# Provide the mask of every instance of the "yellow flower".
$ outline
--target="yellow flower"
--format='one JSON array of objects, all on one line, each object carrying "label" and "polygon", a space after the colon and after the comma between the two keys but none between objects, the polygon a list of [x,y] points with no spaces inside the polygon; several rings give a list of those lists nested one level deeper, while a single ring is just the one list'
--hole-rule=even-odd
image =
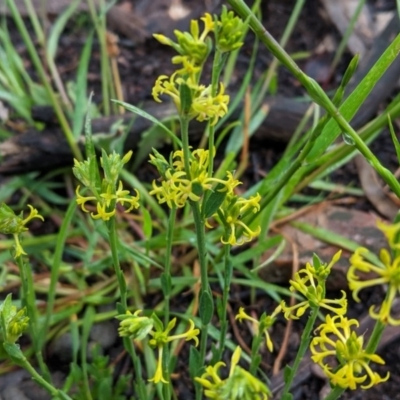
[{"label": "yellow flower", "polygon": [[334,256],[329,264],[321,264],[318,259],[314,259],[315,266],[307,263],[305,268],[296,273],[293,280],[289,280],[291,284],[290,289],[292,292],[296,290],[302,294],[307,299],[291,307],[286,306],[284,301],[280,302],[286,319],[299,319],[309,307],[322,307],[339,315],[345,315],[347,308],[346,292],[342,291],[342,299],[325,299],[325,281],[334,263],[337,262],[341,254],[341,250],[334,255]]},{"label": "yellow flower", "polygon": [[75,175],[92,194],[88,196],[82,196],[80,184],[76,189],[76,202],[84,212],[90,212],[86,207],[86,203],[91,202],[95,203],[97,212],[91,213],[92,219],[100,219],[107,221],[116,214],[116,206],[119,202],[123,207],[126,203],[130,206],[124,212],[128,212],[139,207],[139,193],[135,189],[135,196],[130,195],[128,190],[124,190],[122,181],[118,179],[119,174],[123,167],[131,157],[132,153],[130,150],[122,159],[119,154],[114,152],[108,155],[103,150],[103,154],[100,160],[104,173],[104,177],[100,183],[91,171],[97,169],[97,163],[91,159],[81,162],[75,161],[75,165],[73,171]]},{"label": "yellow flower", "polygon": [[[229,191],[222,204],[218,212],[218,213],[213,216],[224,225],[226,229],[227,238],[221,236],[221,242],[225,244],[236,245],[241,245],[252,240],[253,239],[258,236],[261,230],[260,226],[253,230],[243,222],[242,217],[249,211],[255,213],[259,211],[260,207],[259,203],[261,199],[261,195],[252,196],[248,199],[237,196],[230,191]],[[238,236],[238,229],[242,229],[242,234]]]},{"label": "yellow flower", "polygon": [[[375,354],[368,354],[363,348],[363,336],[358,336],[351,328],[353,325],[358,327],[358,321],[354,319],[349,320],[341,315],[337,315],[333,317],[327,314],[326,321],[317,328],[319,335],[312,340],[310,347],[312,354],[312,360],[320,365],[331,382],[332,385],[337,385],[345,389],[355,390],[359,384],[362,389],[367,389],[379,383],[384,382],[389,378],[389,372],[383,379],[379,374],[372,371],[368,362],[375,362],[379,364],[384,364],[383,358]],[[334,356],[340,365],[337,367],[332,367],[324,363],[324,359]]]},{"label": "yellow flower", "polygon": [[3,202],[0,206],[0,233],[7,234],[12,234],[14,239],[14,247],[15,251],[14,258],[18,258],[22,255],[27,255],[20,242],[19,235],[23,232],[29,230],[26,226],[32,219],[37,218],[43,220],[45,219],[37,212],[39,211],[30,205],[27,206],[30,210],[29,215],[24,219],[21,211],[21,215],[16,215],[12,209]]},{"label": "yellow flower", "polygon": [[197,149],[190,154],[189,165],[189,173],[185,171],[183,156],[183,150],[178,150],[173,153],[172,160],[172,165],[168,169],[165,164],[165,160],[160,158],[157,154],[151,158],[150,162],[156,166],[162,176],[162,180],[160,186],[155,179],[152,184],[153,190],[149,193],[155,196],[160,204],[165,203],[171,208],[175,207],[180,208],[184,207],[188,200],[196,202],[202,198],[204,191],[211,190],[218,186],[218,191],[223,192],[232,193],[234,188],[241,183],[238,180],[234,179],[231,173],[227,171],[227,180],[214,178],[209,176],[208,168],[210,160],[210,154],[209,150]]},{"label": "yellow flower", "polygon": [[213,366],[207,366],[204,374],[200,377],[194,379],[204,387],[204,395],[208,398],[216,400],[245,400],[249,399],[254,400],[267,400],[271,394],[267,386],[247,371],[238,365],[241,355],[241,348],[238,346],[232,355],[229,376],[225,379],[221,379],[219,375],[219,369],[226,364],[222,362],[218,362]]},{"label": "yellow flower", "polygon": [[175,327],[176,322],[176,318],[172,319],[168,324],[165,330],[163,328],[162,322],[158,320],[154,314],[152,318],[156,320],[154,324],[155,330],[150,331],[149,334],[152,337],[149,341],[150,346],[157,347],[158,351],[158,356],[157,365],[156,369],[155,374],[149,381],[156,383],[160,382],[165,383],[169,382],[164,378],[162,368],[163,360],[162,362],[163,353],[163,349],[165,345],[170,342],[176,340],[184,339],[187,341],[194,340],[196,347],[199,342],[198,337],[200,330],[196,328],[193,321],[189,319],[189,327],[187,331],[181,334],[171,335],[169,334],[171,330]]},{"label": "yellow flower", "polygon": [[[381,266],[377,266],[364,259],[364,254],[368,253],[367,248],[358,248],[350,259],[350,267],[348,271],[347,278],[349,282],[349,287],[355,300],[359,302],[360,300],[358,296],[359,291],[367,287],[378,285],[388,285],[387,295],[378,312],[374,312],[374,305],[370,309],[371,318],[378,319],[386,324],[396,325],[400,325],[400,319],[396,319],[391,316],[391,308],[396,295],[400,290],[400,257],[396,257],[393,261],[387,249],[381,249],[380,254]],[[364,280],[360,280],[364,274],[370,274],[368,279]]]},{"label": "yellow flower", "polygon": [[268,349],[271,353],[273,350],[273,344],[269,334],[268,329],[272,327],[272,326],[276,320],[276,315],[281,312],[281,306],[278,306],[271,315],[266,315],[265,313],[260,317],[260,321],[246,314],[243,307],[240,307],[238,314],[234,317],[241,322],[244,320],[249,320],[255,325],[256,325],[258,330],[258,334],[265,334],[265,342]]},{"label": "yellow flower", "polygon": [[218,119],[223,117],[227,113],[228,109],[229,99],[229,95],[224,94],[225,90],[223,83],[221,81],[219,91],[215,97],[211,96],[211,86],[205,87],[199,87],[195,96],[193,96],[191,108],[192,108],[192,115],[199,121],[203,121],[210,120],[210,125],[215,125],[218,121]]}]

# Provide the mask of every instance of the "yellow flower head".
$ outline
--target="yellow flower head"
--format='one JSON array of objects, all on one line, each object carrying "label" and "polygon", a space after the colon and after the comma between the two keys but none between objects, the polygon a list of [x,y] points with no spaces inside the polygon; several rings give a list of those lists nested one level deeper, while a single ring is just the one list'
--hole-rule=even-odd
[{"label": "yellow flower head", "polygon": [[[368,363],[375,362],[379,364],[385,364],[381,357],[375,354],[368,354],[363,348],[363,336],[358,336],[352,329],[353,325],[357,327],[358,323],[356,319],[349,320],[341,315],[337,315],[333,317],[327,314],[326,321],[317,328],[318,335],[312,341],[310,347],[312,354],[312,360],[320,365],[327,376],[330,380],[332,385],[337,385],[345,389],[355,390],[359,385],[363,389],[367,389],[379,383],[384,382],[389,378],[389,373],[383,378],[377,373],[373,372]],[[338,366],[331,366],[325,363],[325,359],[332,357],[337,358]]]},{"label": "yellow flower head", "polygon": [[128,203],[128,207],[124,212],[128,212],[139,207],[139,192],[135,189],[135,196],[130,195],[128,190],[124,190],[122,181],[119,179],[119,175],[124,165],[128,162],[132,155],[132,151],[130,151],[122,158],[115,152],[108,154],[104,151],[99,161],[104,173],[104,177],[102,180],[98,177],[97,162],[91,158],[82,162],[75,160],[73,171],[75,175],[91,193],[87,196],[82,195],[79,184],[76,189],[77,203],[85,213],[90,211],[86,208],[86,203],[95,203],[96,207],[96,213],[91,212],[92,219],[101,219],[106,222],[115,215],[117,203],[123,206]]},{"label": "yellow flower head", "polygon": [[189,327],[187,331],[181,334],[170,335],[170,331],[175,327],[176,322],[176,318],[172,319],[168,324],[165,330],[162,323],[155,314],[153,314],[152,318],[154,321],[154,329],[148,333],[152,337],[149,341],[150,346],[157,347],[158,351],[158,356],[157,365],[156,369],[155,374],[149,381],[156,383],[162,382],[163,383],[168,383],[168,381],[164,378],[162,368],[163,361],[162,359],[164,346],[171,341],[185,339],[186,342],[192,340],[195,342],[195,346],[197,346],[199,342],[198,337],[200,330],[196,328],[193,321],[189,319]]},{"label": "yellow flower head", "polygon": [[309,307],[317,308],[322,307],[339,315],[344,315],[347,310],[346,292],[342,291],[342,298],[338,299],[326,299],[325,281],[328,276],[333,265],[340,257],[342,251],[338,251],[334,256],[329,264],[321,264],[318,258],[315,255],[313,265],[309,263],[295,275],[293,280],[290,280],[290,291],[298,291],[307,299],[291,307],[287,306],[284,301],[280,302],[286,319],[299,319]]},{"label": "yellow flower head", "polygon": [[[388,285],[386,297],[379,309],[379,311],[375,311],[375,307],[371,306],[370,313],[371,317],[377,319],[386,324],[396,325],[400,325],[400,319],[396,319],[391,316],[391,308],[396,296],[400,291],[400,254],[393,259],[390,253],[385,249],[381,249],[379,257],[380,263],[373,263],[367,260],[368,250],[360,246],[350,258],[350,267],[347,274],[347,278],[349,283],[349,287],[352,291],[353,298],[357,301],[360,301],[358,294],[362,289],[377,285]],[[395,241],[397,234],[400,229],[400,224],[388,225],[378,222],[378,226],[384,233],[394,254],[399,248],[399,244]]]},{"label": "yellow flower head", "polygon": [[14,257],[17,258],[22,255],[26,255],[25,251],[24,251],[20,242],[19,235],[23,232],[29,230],[26,226],[32,219],[37,218],[43,221],[43,217],[39,214],[37,209],[36,209],[30,205],[27,206],[30,210],[29,215],[25,218],[23,218],[22,211],[20,215],[16,215],[14,211],[8,206],[4,202],[0,206],[0,233],[5,234],[13,234],[15,245],[14,243],[15,252]]},{"label": "yellow flower head", "polygon": [[259,204],[261,197],[258,193],[254,196],[252,196],[248,199],[243,198],[236,195],[230,191],[227,194],[218,212],[218,213],[213,216],[225,227],[225,235],[221,237],[221,242],[225,244],[236,245],[241,245],[252,240],[258,236],[261,230],[259,225],[256,229],[252,229],[242,220],[248,212],[256,213],[261,209]]},{"label": "yellow flower head", "polygon": [[196,202],[201,199],[205,191],[216,191],[231,193],[240,182],[233,178],[232,174],[228,171],[226,180],[210,177],[208,169],[210,161],[210,150],[196,149],[190,154],[188,174],[185,170],[183,158],[183,150],[178,150],[173,153],[172,160],[172,165],[166,165],[167,161],[160,155],[152,156],[150,162],[157,167],[162,179],[160,184],[155,180],[152,184],[153,190],[149,193],[155,196],[160,204],[165,203],[171,208],[175,207],[179,208],[184,207],[188,200]]},{"label": "yellow flower head", "polygon": [[238,313],[234,318],[240,322],[247,320],[251,322],[256,326],[258,330],[258,334],[265,334],[265,342],[268,349],[271,353],[273,350],[273,344],[270,336],[268,330],[275,323],[277,314],[281,313],[281,306],[278,306],[271,315],[266,315],[265,313],[261,316],[259,320],[256,319],[246,314],[243,307],[240,307]]},{"label": "yellow flower head", "polygon": [[200,377],[194,379],[204,387],[204,394],[208,399],[223,400],[227,399],[234,400],[245,400],[249,399],[256,400],[267,400],[271,394],[267,386],[247,371],[238,365],[241,355],[241,348],[238,346],[232,355],[229,376],[225,379],[220,378],[218,370],[226,364],[220,361],[213,366],[206,367],[206,372]]}]

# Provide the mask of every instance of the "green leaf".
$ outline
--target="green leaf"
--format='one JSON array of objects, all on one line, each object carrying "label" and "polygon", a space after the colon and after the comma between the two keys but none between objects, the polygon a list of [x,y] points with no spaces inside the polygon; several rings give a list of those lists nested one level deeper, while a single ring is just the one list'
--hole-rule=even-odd
[{"label": "green leaf", "polygon": [[286,365],[284,369],[284,380],[286,384],[290,378],[290,375],[292,371],[292,368],[288,365]]},{"label": "green leaf", "polygon": [[83,126],[86,113],[89,107],[90,102],[87,98],[87,74],[89,62],[91,54],[93,35],[94,34],[90,33],[87,39],[81,55],[77,72],[76,85],[75,100],[73,116],[72,121],[72,129],[74,138],[76,139],[80,136]]},{"label": "green leaf", "polygon": [[202,213],[203,213],[205,219],[207,219],[211,217],[211,216],[215,214],[222,204],[227,194],[226,190],[222,192],[218,190],[224,187],[220,183],[214,190],[208,198],[206,202],[203,207]]},{"label": "green leaf", "polygon": [[193,380],[197,375],[198,377],[198,372],[202,366],[201,362],[201,358],[199,350],[193,346],[190,347],[189,362],[189,370],[190,376]]},{"label": "green leaf", "polygon": [[15,361],[23,360],[25,358],[18,344],[4,342],[3,345],[5,350],[10,357]]},{"label": "green leaf", "polygon": [[[375,85],[398,55],[400,51],[400,33],[388,47],[375,64],[356,88],[343,103],[339,109],[339,111],[346,121],[350,121],[354,116],[360,107],[366,99]],[[317,139],[315,145],[305,159],[309,163],[317,160],[333,142],[337,138],[341,131],[335,120],[331,118]]]},{"label": "green leaf", "polygon": [[146,239],[150,239],[152,236],[153,227],[152,218],[149,211],[148,212],[147,208],[142,207],[141,210],[143,217],[143,233]]},{"label": "green leaf", "polygon": [[178,146],[182,146],[182,143],[180,139],[168,128],[160,121],[151,115],[137,107],[125,102],[120,101],[116,100],[113,99],[112,101],[119,105],[123,107],[127,110],[132,112],[156,124],[162,128],[167,134]]},{"label": "green leaf", "polygon": [[201,295],[200,298],[199,310],[200,318],[203,324],[206,325],[210,323],[213,316],[214,311],[214,307],[213,300],[211,295],[208,291],[204,291]]}]

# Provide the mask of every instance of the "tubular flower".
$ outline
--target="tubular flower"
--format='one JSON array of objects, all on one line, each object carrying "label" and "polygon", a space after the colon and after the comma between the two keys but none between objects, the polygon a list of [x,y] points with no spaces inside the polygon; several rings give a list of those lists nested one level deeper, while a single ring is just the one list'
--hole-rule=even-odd
[{"label": "tubular flower", "polygon": [[[310,347],[312,354],[312,360],[320,365],[326,375],[330,380],[332,385],[337,385],[345,389],[355,390],[359,384],[362,389],[367,389],[379,383],[384,382],[389,378],[389,372],[383,379],[379,374],[372,371],[368,362],[375,362],[379,364],[384,364],[383,358],[375,354],[369,354],[363,348],[363,336],[357,336],[356,332],[352,331],[351,326],[358,326],[357,320],[353,319],[349,320],[341,315],[337,315],[333,317],[327,314],[326,321],[317,328],[318,334],[312,341]],[[336,368],[324,363],[325,358],[332,356],[336,358],[339,364]]]},{"label": "tubular flower", "polygon": [[[241,220],[249,211],[255,213],[256,213],[261,209],[259,204],[261,197],[258,193],[254,196],[252,196],[248,199],[237,196],[232,193],[228,193],[218,211],[218,212],[212,216],[225,227],[226,232],[226,236],[221,237],[221,242],[225,244],[236,245],[241,245],[252,240],[259,235],[261,229],[259,225],[254,231]],[[239,230],[242,230],[242,234],[239,235]]]},{"label": "tubular flower", "polygon": [[265,334],[265,342],[268,349],[271,353],[273,350],[273,344],[271,338],[269,334],[268,329],[272,327],[276,320],[276,315],[281,312],[281,306],[278,306],[271,315],[267,315],[263,313],[259,320],[256,319],[246,314],[243,307],[240,307],[238,313],[235,317],[235,319],[240,321],[247,320],[251,321],[256,326],[258,330],[258,334]]},{"label": "tubular flower", "polygon": [[161,176],[161,184],[157,184],[157,181],[153,181],[152,185],[153,189],[150,194],[155,196],[160,204],[165,203],[171,208],[175,207],[180,208],[184,207],[188,200],[195,201],[199,201],[203,195],[204,191],[211,190],[218,186],[218,191],[232,192],[235,187],[241,183],[238,180],[234,179],[231,173],[227,171],[227,179],[225,180],[209,177],[208,173],[209,157],[209,150],[197,149],[192,152],[189,162],[189,177],[185,170],[183,159],[183,150],[178,150],[173,153],[173,159],[172,166],[167,167],[165,163],[167,163],[163,156],[158,153],[150,157],[150,163],[156,166]]},{"label": "tubular flower", "polygon": [[[215,125],[219,118],[223,117],[228,112],[229,95],[226,95],[224,85],[220,83],[219,93],[212,97],[211,89],[211,85],[207,86],[196,83],[196,77],[197,69],[185,63],[183,69],[175,72],[169,77],[165,74],[158,77],[152,90],[152,96],[156,102],[161,102],[160,96],[165,94],[171,97],[179,113],[185,113],[189,119],[195,118],[199,121],[205,121],[210,120],[211,125]],[[180,88],[183,84],[189,89],[191,101],[188,110],[183,111],[182,100],[180,94]],[[182,77],[181,73],[184,73],[185,78]],[[193,75],[186,75],[190,72]]]},{"label": "tubular flower", "polygon": [[182,32],[176,29],[174,33],[177,39],[177,43],[161,34],[154,34],[153,37],[163,44],[173,47],[176,52],[182,56],[186,57],[194,62],[198,65],[202,65],[205,61],[210,51],[209,45],[206,41],[207,36],[214,28],[214,22],[210,14],[206,13],[202,20],[204,24],[204,29],[200,35],[198,20],[191,20],[190,32]]},{"label": "tubular flower", "polygon": [[[359,302],[360,300],[358,296],[359,291],[367,287],[378,285],[388,285],[387,295],[378,312],[374,311],[374,305],[370,309],[370,316],[375,319],[379,319],[382,323],[399,326],[400,324],[400,319],[396,319],[391,316],[391,309],[397,293],[400,292],[400,257],[398,256],[393,261],[387,249],[381,249],[380,254],[381,265],[379,266],[372,264],[363,257],[369,251],[365,248],[358,248],[350,259],[350,267],[348,271],[347,278],[349,283],[349,287],[352,291],[353,298]],[[367,274],[372,277],[361,281],[361,276]]]},{"label": "tubular flower", "polygon": [[176,340],[184,339],[187,341],[194,340],[196,347],[199,342],[198,337],[200,330],[196,328],[193,321],[189,320],[189,326],[188,330],[184,333],[175,335],[169,335],[170,331],[175,327],[176,322],[176,318],[172,319],[168,324],[165,330],[163,328],[163,324],[153,315],[153,319],[155,319],[155,330],[150,331],[149,334],[152,337],[149,341],[150,346],[157,347],[158,351],[158,357],[156,371],[154,377],[148,380],[155,383],[163,382],[161,383],[168,383],[168,381],[164,378],[162,369],[163,359],[162,360],[163,354],[164,346],[169,342]]},{"label": "tubular flower", "polygon": [[357,249],[350,259],[350,267],[347,274],[347,278],[349,282],[349,287],[352,291],[353,297],[356,301],[360,301],[358,294],[363,288],[379,285],[387,285],[388,287],[385,300],[381,304],[379,311],[375,311],[374,305],[370,309],[370,316],[375,319],[379,320],[383,323],[397,326],[400,325],[400,319],[396,319],[391,316],[391,309],[396,296],[400,291],[400,255],[398,251],[400,247],[398,240],[398,234],[400,230],[400,223],[394,224],[387,224],[378,221],[377,226],[383,232],[387,239],[389,246],[392,250],[393,258],[387,249],[381,249],[379,256],[380,262],[374,264],[366,259],[367,249],[361,247]]},{"label": "tubular flower", "polygon": [[95,203],[96,207],[96,213],[91,213],[92,219],[100,219],[107,221],[115,215],[117,203],[123,206],[128,203],[128,207],[124,212],[128,212],[139,207],[139,192],[135,190],[136,196],[130,195],[128,190],[124,190],[122,181],[118,179],[120,173],[123,167],[131,158],[132,152],[129,152],[121,159],[120,155],[114,152],[108,155],[103,151],[100,161],[104,173],[104,177],[100,182],[100,178],[95,175],[98,173],[97,162],[92,158],[82,162],[74,160],[74,166],[73,171],[75,175],[92,194],[84,197],[81,193],[81,187],[78,185],[76,189],[77,203],[85,213],[90,211],[86,208],[86,203],[91,202]]},{"label": "tubular flower", "polygon": [[325,281],[334,263],[337,262],[342,252],[340,251],[334,255],[334,256],[329,264],[321,264],[318,258],[314,256],[314,265],[307,263],[305,268],[296,273],[293,280],[290,280],[290,291],[294,292],[296,289],[307,299],[291,307],[286,306],[284,301],[280,302],[286,319],[299,319],[309,307],[322,307],[339,315],[345,315],[347,308],[346,292],[342,291],[342,299],[325,299]]},{"label": "tubular flower", "polygon": [[193,340],[196,347],[199,342],[198,337],[200,330],[196,328],[193,321],[189,319],[189,327],[187,331],[181,334],[170,335],[171,330],[176,326],[176,317],[170,321],[165,329],[163,324],[154,312],[150,317],[140,316],[142,310],[138,310],[133,314],[128,311],[125,314],[119,315],[116,318],[121,321],[118,329],[120,336],[132,338],[136,340],[142,340],[147,337],[150,337],[149,345],[157,348],[158,354],[157,364],[155,374],[149,381],[156,383],[168,383],[163,374],[163,359],[164,347],[170,342],[176,340],[184,339],[187,341]]},{"label": "tubular flower", "polygon": [[215,365],[206,367],[206,372],[200,377],[196,377],[195,380],[203,386],[205,396],[210,399],[221,400],[245,400],[249,399],[256,400],[267,400],[271,395],[271,393],[267,386],[247,371],[240,367],[238,364],[241,354],[241,348],[238,346],[232,355],[229,376],[225,379],[221,379],[219,376],[219,369],[225,365],[225,363],[221,362],[216,363]]},{"label": "tubular flower", "polygon": [[26,255],[26,252],[24,251],[20,242],[19,235],[23,232],[29,230],[26,226],[32,219],[37,218],[43,221],[43,217],[39,214],[37,209],[36,209],[30,205],[27,206],[30,210],[29,215],[25,218],[23,218],[23,213],[16,215],[14,211],[8,206],[4,202],[0,206],[0,233],[5,234],[12,234],[14,239],[14,243],[15,253],[14,257],[17,258],[22,255]]}]

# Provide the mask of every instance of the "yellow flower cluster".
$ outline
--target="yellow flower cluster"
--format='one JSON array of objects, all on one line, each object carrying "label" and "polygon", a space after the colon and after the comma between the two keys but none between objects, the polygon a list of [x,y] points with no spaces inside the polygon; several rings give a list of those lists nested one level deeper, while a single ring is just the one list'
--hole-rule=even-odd
[{"label": "yellow flower cluster", "polygon": [[[227,173],[227,179],[225,180],[214,178],[208,176],[208,168],[210,160],[209,150],[198,149],[193,151],[190,158],[189,173],[186,173],[183,158],[183,150],[178,150],[173,153],[173,161],[172,166],[165,168],[163,175],[163,179],[160,185],[154,180],[152,184],[153,188],[150,194],[155,196],[160,204],[165,203],[171,208],[175,207],[179,208],[184,207],[188,200],[195,201],[199,201],[205,191],[210,190],[215,186],[219,184],[221,185],[220,191],[232,192],[235,187],[241,183],[234,178],[230,172]],[[160,157],[158,153],[156,156],[150,155],[150,163],[157,165]]]},{"label": "yellow flower cluster", "polygon": [[284,301],[280,302],[286,319],[299,319],[309,307],[322,307],[339,315],[344,315],[347,310],[347,304],[346,293],[342,291],[342,299],[326,299],[325,282],[333,265],[339,260],[342,251],[338,251],[334,256],[329,264],[318,264],[317,266],[307,263],[305,268],[296,273],[293,280],[290,280],[290,291],[298,291],[307,299],[291,307],[287,306]]},{"label": "yellow flower cluster", "polygon": [[[244,223],[242,219],[245,214],[249,212],[256,213],[260,211],[260,203],[261,197],[258,193],[254,196],[252,196],[248,199],[238,196],[233,193],[228,193],[224,200],[224,201],[219,210],[214,216],[218,221],[226,227],[227,235],[221,238],[222,243],[233,245],[241,245],[252,240],[260,234],[261,228],[260,226],[253,230],[248,225]],[[242,234],[238,234],[240,230],[242,230]]]},{"label": "yellow flower cluster", "polygon": [[268,329],[272,327],[276,320],[276,316],[281,312],[281,306],[278,306],[271,315],[267,315],[264,313],[259,320],[250,316],[245,312],[243,307],[240,307],[238,313],[235,317],[235,319],[240,321],[247,320],[253,323],[258,329],[258,334],[265,334],[265,342],[268,349],[271,353],[273,350],[273,344],[271,338],[269,334]]},{"label": "yellow flower cluster", "polygon": [[29,214],[25,219],[22,215],[16,215],[12,209],[3,202],[0,206],[0,233],[7,234],[12,234],[14,238],[15,246],[15,253],[14,257],[17,258],[21,256],[26,254],[21,244],[19,239],[19,235],[23,232],[29,229],[25,227],[32,219],[37,218],[43,221],[43,217],[39,214],[37,209],[28,204],[30,210]]},{"label": "yellow flower cluster", "polygon": [[122,159],[116,152],[107,155],[104,151],[100,160],[104,173],[104,177],[101,182],[97,175],[97,163],[91,158],[85,161],[81,162],[74,160],[74,166],[73,171],[75,175],[91,193],[90,197],[81,194],[80,188],[79,184],[76,189],[77,203],[83,211],[88,213],[89,211],[86,207],[86,203],[93,202],[96,204],[96,213],[91,213],[92,219],[100,219],[107,221],[116,214],[116,204],[124,205],[128,203],[128,207],[124,212],[128,212],[139,207],[139,192],[135,190],[136,196],[131,196],[128,190],[124,190],[122,181],[117,178],[124,164],[128,162],[133,154],[130,150]]},{"label": "yellow flower cluster", "polygon": [[[391,316],[391,308],[396,296],[400,291],[400,255],[398,252],[400,245],[396,239],[400,230],[400,223],[389,225],[379,222],[378,226],[384,233],[395,256],[394,259],[385,248],[380,251],[380,263],[377,265],[367,260],[368,250],[365,248],[358,248],[350,259],[350,266],[347,276],[349,286],[352,291],[353,297],[356,301],[360,301],[358,293],[365,288],[377,285],[388,285],[387,295],[381,306],[379,311],[374,311],[374,306],[371,307],[370,312],[371,318],[378,319],[383,323],[397,326],[400,325],[400,319],[396,319]],[[365,279],[366,275],[369,278]]]},{"label": "yellow flower cluster", "polygon": [[267,386],[247,371],[238,365],[241,355],[241,350],[239,345],[235,350],[232,356],[229,376],[225,379],[220,379],[219,372],[219,368],[226,366],[224,362],[219,362],[212,366],[206,367],[206,372],[200,377],[194,379],[205,388],[204,393],[207,398],[217,400],[245,400],[249,399],[256,400],[267,400],[271,395],[270,391]]},{"label": "yellow flower cluster", "polygon": [[[219,92],[213,97],[211,93],[211,85],[206,86],[198,84],[189,74],[197,74],[197,69],[191,65],[187,60],[184,68],[175,72],[169,77],[165,74],[158,77],[152,90],[152,94],[155,101],[161,102],[160,96],[164,94],[169,95],[172,99],[178,111],[182,113],[182,103],[180,91],[180,86],[184,84],[189,88],[191,100],[189,110],[184,114],[190,119],[196,118],[199,121],[205,121],[210,120],[211,125],[215,125],[219,118],[223,117],[228,112],[229,96],[225,94],[225,89],[223,83],[220,83]],[[184,72],[188,77],[184,79],[181,74]]]},{"label": "yellow flower cluster", "polygon": [[242,37],[244,30],[244,25],[242,21],[224,8],[220,22],[207,13],[201,19],[204,24],[203,30],[200,34],[199,24],[197,20],[191,20],[190,32],[175,31],[177,43],[163,35],[155,34],[154,37],[163,44],[171,46],[179,54],[171,59],[174,64],[183,65],[170,76],[162,75],[156,80],[152,93],[155,101],[161,102],[160,96],[164,94],[171,97],[180,115],[190,119],[195,118],[200,121],[210,121],[210,125],[215,125],[219,119],[227,113],[229,100],[229,96],[225,94],[224,84],[220,83],[218,93],[212,93],[212,85],[205,86],[199,83],[203,65],[211,50],[211,41],[208,35],[214,31],[217,50],[227,52],[239,48],[242,44]]},{"label": "yellow flower cluster", "polygon": [[[327,314],[325,323],[321,324],[317,329],[319,335],[312,340],[310,348],[312,353],[312,360],[321,366],[333,385],[337,385],[345,389],[355,390],[359,384],[363,389],[367,389],[375,385],[386,381],[389,377],[389,373],[383,378],[377,373],[372,371],[368,362],[374,362],[380,364],[384,364],[383,358],[375,354],[369,354],[363,348],[363,336],[359,336],[352,330],[352,326],[358,326],[357,320],[353,319],[349,320],[341,315],[337,315],[333,317]],[[339,362],[339,366],[334,368],[323,362],[328,358],[334,356]]]},{"label": "yellow flower cluster", "polygon": [[158,349],[158,356],[156,370],[154,376],[148,380],[155,383],[169,383],[163,376],[163,359],[164,347],[170,342],[176,340],[184,339],[187,341],[194,340],[196,347],[198,344],[198,336],[200,332],[195,326],[193,321],[189,319],[189,328],[185,333],[174,335],[170,335],[171,330],[176,326],[176,318],[172,319],[164,330],[163,324],[154,313],[150,317],[140,316],[142,310],[138,310],[133,314],[127,311],[126,314],[118,315],[116,318],[121,321],[120,323],[119,332],[120,336],[130,337],[136,340],[143,340],[146,336],[150,336],[149,345]]}]

